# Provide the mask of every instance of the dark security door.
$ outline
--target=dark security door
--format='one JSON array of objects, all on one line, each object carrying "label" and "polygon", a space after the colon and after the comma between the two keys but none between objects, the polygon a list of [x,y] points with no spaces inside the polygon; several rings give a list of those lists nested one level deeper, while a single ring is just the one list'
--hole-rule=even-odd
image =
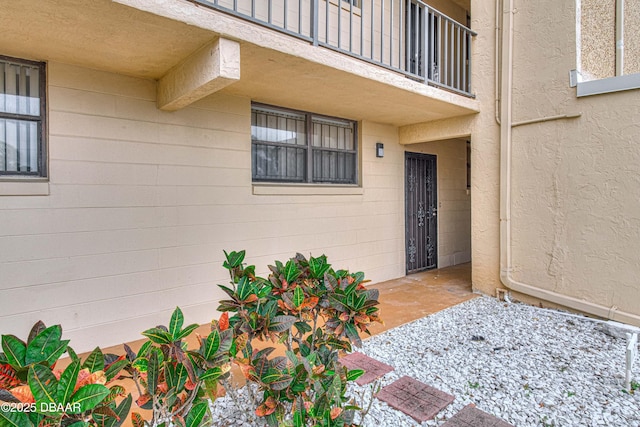
[{"label": "dark security door", "polygon": [[408,274],[437,267],[437,213],[436,156],[416,153],[405,153],[405,194],[406,236],[406,270]]}]

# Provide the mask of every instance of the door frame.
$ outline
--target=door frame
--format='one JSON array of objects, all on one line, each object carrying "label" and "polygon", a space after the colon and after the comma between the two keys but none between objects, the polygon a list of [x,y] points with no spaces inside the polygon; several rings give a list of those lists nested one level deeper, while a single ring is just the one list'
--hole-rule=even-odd
[{"label": "door frame", "polygon": [[[437,212],[438,208],[437,167],[437,155],[424,153],[405,151],[404,162],[404,203],[405,207],[404,211],[405,233],[405,274],[412,274],[438,268],[438,232],[439,228]],[[432,161],[433,167],[433,177],[432,190],[435,207],[435,212],[433,213],[435,224],[435,229],[432,237],[434,250],[434,265],[414,270],[409,271],[409,244],[410,238],[409,234],[410,229],[408,221],[409,206],[409,169],[407,164],[410,157],[423,159]]]}]

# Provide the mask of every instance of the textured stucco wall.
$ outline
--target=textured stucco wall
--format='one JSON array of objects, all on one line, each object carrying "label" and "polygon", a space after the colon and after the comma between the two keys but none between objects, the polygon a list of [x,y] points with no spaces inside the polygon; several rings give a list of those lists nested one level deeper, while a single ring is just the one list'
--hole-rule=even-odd
[{"label": "textured stucco wall", "polygon": [[[517,281],[635,314],[640,314],[640,286],[637,280],[640,262],[637,255],[640,250],[640,124],[637,120],[640,110],[638,89],[577,99],[575,89],[569,86],[568,71],[576,67],[575,3],[550,0],[531,2],[520,0],[515,2],[514,28],[513,121],[517,122],[565,114],[582,113],[581,118],[550,121],[513,128],[512,177],[512,277]],[[477,215],[490,215],[491,205],[477,204],[475,185],[484,179],[474,176],[473,221],[474,270],[479,264],[476,253],[488,237],[493,240],[497,234],[478,229]],[[478,137],[490,133],[493,110],[486,107],[484,92],[478,89],[483,105],[472,135],[475,151],[489,152],[489,145],[478,142]],[[493,10],[475,8],[476,29],[485,35],[492,26]],[[474,272],[474,287],[491,292],[488,284]],[[491,169],[479,158],[473,164],[476,175]],[[484,55],[478,52],[475,63],[482,70]],[[487,188],[498,183],[493,178],[481,185]],[[485,157],[491,162],[498,155]]]},{"label": "textured stucco wall", "polygon": [[616,62],[616,0],[580,0],[580,37],[578,41],[581,46],[580,54],[581,58],[579,69],[584,80],[595,80],[615,76]]},{"label": "textured stucco wall", "polygon": [[432,154],[437,155],[437,189],[438,211],[438,269],[471,261],[471,196],[467,189],[466,175],[467,167],[467,141],[462,139],[408,145],[405,149],[409,152]]},{"label": "textured stucco wall", "polygon": [[[587,81],[616,76],[616,0],[579,0],[577,3],[579,7],[579,26],[580,36],[577,40],[580,48],[577,53],[579,59],[578,68],[583,79]],[[624,47],[623,74],[629,74],[640,73],[640,33],[638,29],[640,25],[640,2],[633,0],[623,0]]]},{"label": "textured stucco wall", "polygon": [[624,74],[629,74],[640,73],[640,3],[636,0],[625,0],[624,5],[624,44],[625,48],[624,61]]},{"label": "textured stucco wall", "polygon": [[500,286],[499,239],[500,212],[499,207],[500,154],[499,139],[499,128],[495,120],[494,62],[495,58],[495,3],[482,0],[472,1],[472,29],[479,34],[473,39],[472,77],[474,92],[481,105],[481,113],[472,117],[471,156],[472,251],[472,278],[474,289],[489,294],[494,294],[496,287]]},{"label": "textured stucco wall", "polygon": [[[318,255],[325,253],[336,267],[364,271],[373,282],[404,276],[403,150],[395,127],[366,122],[360,124],[362,189],[354,194],[331,190],[319,195],[253,194],[251,179],[250,99],[216,93],[172,114],[156,109],[156,82],[56,63],[49,63],[49,102],[50,196],[0,196],[0,331],[26,337],[31,325],[40,319],[49,324],[60,323],[79,351],[140,338],[139,331],[166,321],[176,304],[181,306],[190,322],[206,323],[219,315],[214,311],[222,295],[215,285],[229,280],[222,267],[223,250],[248,250],[247,260],[266,275],[266,264],[295,255],[296,251]],[[385,143],[385,158],[375,158],[375,142]]]}]

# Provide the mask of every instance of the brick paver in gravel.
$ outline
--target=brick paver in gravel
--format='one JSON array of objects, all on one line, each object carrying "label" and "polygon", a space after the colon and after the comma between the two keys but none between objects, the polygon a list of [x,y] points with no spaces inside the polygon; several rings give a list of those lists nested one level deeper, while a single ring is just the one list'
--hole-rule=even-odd
[{"label": "brick paver in gravel", "polygon": [[459,412],[447,421],[442,427],[513,427],[512,425],[496,417],[478,409],[472,403],[466,406]]},{"label": "brick paver in gravel", "polygon": [[420,423],[433,418],[444,408],[454,401],[454,396],[427,385],[407,376],[405,376],[381,389],[377,396],[377,398],[385,402],[390,406],[408,415]]},{"label": "brick paver in gravel", "polygon": [[393,367],[363,354],[358,352],[355,352],[341,358],[340,359],[340,363],[350,370],[357,369],[361,369],[366,372],[359,378],[355,381],[360,387],[376,380],[389,372],[394,371]]}]

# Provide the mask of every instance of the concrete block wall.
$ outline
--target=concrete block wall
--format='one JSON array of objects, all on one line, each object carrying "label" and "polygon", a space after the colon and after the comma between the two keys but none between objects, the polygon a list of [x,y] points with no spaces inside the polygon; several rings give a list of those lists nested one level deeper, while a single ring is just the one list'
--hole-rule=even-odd
[{"label": "concrete block wall", "polygon": [[[183,308],[188,322],[206,323],[220,314],[215,311],[221,294],[215,284],[228,282],[221,251],[247,249],[249,262],[257,265],[260,273],[266,274],[268,263],[293,256],[296,251],[316,255],[325,253],[336,267],[364,271],[375,283],[404,275],[403,162],[404,149],[398,144],[397,127],[360,122],[362,188],[355,191],[310,195],[288,194],[285,188],[268,195],[255,195],[251,184],[250,99],[219,94],[204,99],[183,110],[169,113],[156,109],[156,82],[51,62],[48,66],[50,195],[42,196],[0,196],[0,331],[25,337],[33,323],[41,319],[49,324],[60,323],[78,352],[140,338],[140,331],[167,321],[176,304]],[[385,158],[375,158],[375,142],[385,142]]]}]

